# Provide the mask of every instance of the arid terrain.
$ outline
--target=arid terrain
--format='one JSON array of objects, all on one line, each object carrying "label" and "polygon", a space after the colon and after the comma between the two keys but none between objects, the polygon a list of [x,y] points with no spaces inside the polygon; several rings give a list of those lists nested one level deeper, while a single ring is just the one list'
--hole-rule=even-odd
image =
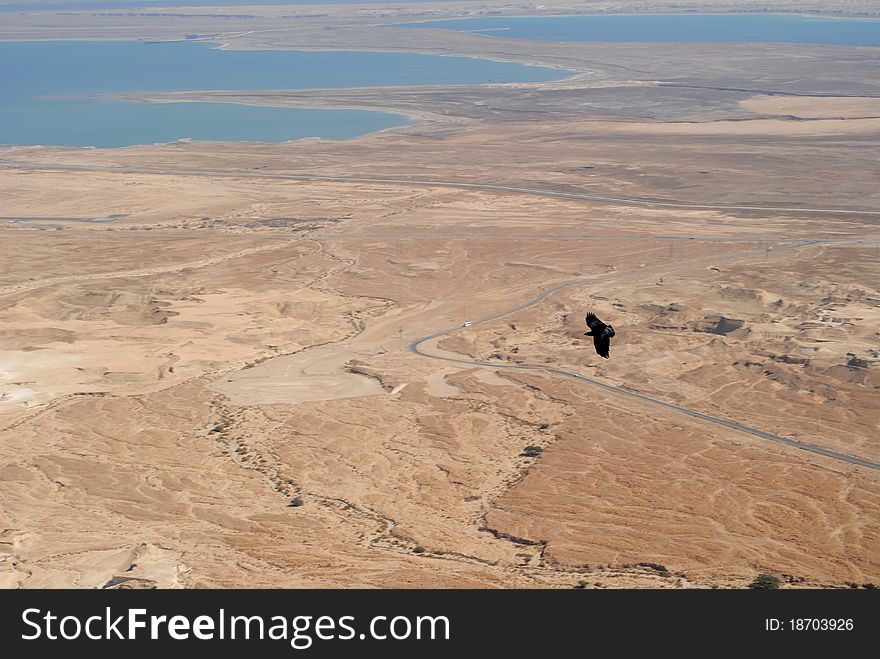
[{"label": "arid terrain", "polygon": [[[782,576],[784,587],[856,587],[880,581],[880,187],[880,85],[877,48],[780,45],[605,44],[504,41],[464,34],[420,37],[396,27],[403,50],[484,56],[568,68],[573,76],[553,83],[382,89],[176,93],[175,97],[291,106],[393,109],[419,120],[414,125],[340,142],[313,139],[277,144],[198,142],[105,149],[7,146],[0,155],[0,587],[458,587],[743,588],[764,571]],[[243,7],[254,19],[229,18],[214,40],[231,48],[379,48],[386,38],[376,18],[401,17],[401,9],[320,8],[326,15],[303,18],[299,7]],[[220,21],[195,8],[184,18],[99,12],[13,14],[0,30],[0,38],[177,38]],[[590,309],[617,329],[609,361],[596,355],[582,318]],[[406,20],[449,15],[451,4],[406,7]],[[701,9],[762,9],[755,3],[693,2]],[[532,5],[487,2],[488,10],[529,14]],[[833,3],[853,15],[871,13],[872,2]],[[575,3],[545,3],[560,14]],[[791,6],[818,12],[831,3]],[[633,10],[669,9],[660,1]]]}]

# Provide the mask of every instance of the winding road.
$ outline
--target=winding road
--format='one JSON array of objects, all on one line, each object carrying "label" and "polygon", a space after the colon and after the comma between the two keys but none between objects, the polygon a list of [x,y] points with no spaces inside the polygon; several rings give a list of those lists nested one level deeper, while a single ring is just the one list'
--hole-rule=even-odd
[{"label": "winding road", "polygon": [[[40,170],[91,171],[122,173],[304,181],[364,183],[391,185],[412,185],[521,194],[645,207],[705,210],[783,212],[869,216],[880,216],[880,211],[854,209],[701,204],[678,201],[620,197],[486,183],[354,176],[338,176],[188,169],[165,169],[24,162],[0,160],[0,166]],[[567,370],[542,366],[499,364],[430,353],[424,349],[424,343],[459,332],[462,327],[453,327],[417,339],[408,346],[411,352],[422,357],[471,366],[539,371],[567,378],[643,402],[658,406],[707,422],[749,434],[762,439],[874,470],[880,470],[878,463],[758,429],[638,393],[621,386],[613,385]],[[626,273],[615,272],[563,282],[545,290],[530,300],[510,309],[473,322],[471,326],[485,324],[538,304],[557,291],[567,288],[630,275],[656,274],[699,265],[700,261],[686,261],[674,266],[644,268]],[[815,245],[865,242],[878,243],[875,239],[865,240],[797,240],[787,242],[782,249]],[[712,263],[766,252],[762,249],[733,255],[727,259],[712,257]],[[218,258],[224,260],[257,250],[245,250],[239,253]],[[38,286],[56,282],[51,279],[27,285]],[[120,276],[119,272],[103,276]]]},{"label": "winding road", "polygon": [[[749,434],[762,439],[874,470],[880,470],[880,464],[869,460],[764,431],[730,420],[708,414],[645,395],[621,386],[613,385],[588,377],[576,372],[545,366],[503,364],[430,353],[424,344],[460,332],[464,327],[457,326],[416,339],[409,346],[410,351],[422,357],[471,366],[538,371],[567,378],[602,389],[613,394],[621,395],[683,414],[704,421]],[[510,309],[471,322],[469,329],[492,322],[538,304],[556,292],[567,288],[593,283],[612,278],[618,280],[627,276],[663,273],[697,266],[709,262],[709,258],[684,262],[674,266],[660,266],[629,271],[625,273],[617,272],[596,275],[561,283],[546,289],[533,298]],[[763,254],[765,250],[752,250],[748,252],[731,255],[726,258],[715,257],[710,260],[715,263],[739,259],[745,256]],[[831,242],[859,242],[854,240],[844,241],[806,240],[788,247],[822,245]],[[872,243],[880,243],[878,240],[871,240]]]}]

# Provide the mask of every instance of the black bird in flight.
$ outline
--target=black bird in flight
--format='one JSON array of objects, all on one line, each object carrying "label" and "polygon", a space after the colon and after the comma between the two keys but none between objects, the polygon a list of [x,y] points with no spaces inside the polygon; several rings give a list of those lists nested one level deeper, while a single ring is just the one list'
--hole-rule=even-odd
[{"label": "black bird in flight", "polygon": [[592,336],[596,352],[601,356],[605,358],[609,358],[610,344],[610,339],[615,336],[615,331],[611,325],[607,325],[600,320],[592,313],[588,313],[585,320],[590,331],[585,333],[585,336]]}]

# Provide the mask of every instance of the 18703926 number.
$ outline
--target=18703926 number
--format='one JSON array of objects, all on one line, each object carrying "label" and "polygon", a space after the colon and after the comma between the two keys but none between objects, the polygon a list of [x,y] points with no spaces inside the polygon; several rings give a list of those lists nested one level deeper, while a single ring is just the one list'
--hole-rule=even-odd
[{"label": "18703926 number", "polygon": [[841,619],[807,618],[793,618],[789,620],[789,629],[795,631],[848,631],[853,629],[854,624],[852,619]]}]

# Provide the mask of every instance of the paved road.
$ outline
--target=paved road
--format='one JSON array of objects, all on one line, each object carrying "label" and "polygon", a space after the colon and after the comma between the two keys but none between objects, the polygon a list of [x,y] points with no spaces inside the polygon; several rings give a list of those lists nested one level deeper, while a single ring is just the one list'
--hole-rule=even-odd
[{"label": "paved road", "polygon": [[[88,171],[261,179],[369,183],[397,185],[412,185],[505,192],[648,207],[717,210],[786,212],[880,216],[880,211],[799,207],[779,207],[748,205],[715,205],[598,195],[503,185],[412,179],[256,173],[209,170],[161,169],[122,167],[107,167],[66,164],[42,164],[0,160],[0,165],[32,169]],[[520,365],[506,365],[431,354],[421,349],[421,345],[430,340],[451,334],[461,329],[457,327],[440,331],[413,341],[409,347],[412,352],[424,357],[469,365],[537,370],[569,378],[618,394],[663,407],[696,418],[768,440],[842,461],[880,471],[880,464],[864,459],[767,432],[637,393],[620,386],[612,385],[569,371],[554,368]],[[625,273],[615,272],[570,281],[547,289],[531,300],[511,309],[474,322],[473,325],[485,324],[539,303],[551,294],[562,289],[613,277],[619,280]],[[677,267],[666,266],[641,269],[632,273],[640,275],[664,272],[699,265],[698,261],[681,262]],[[788,247],[833,243],[837,244],[863,242],[856,240],[833,240],[790,241]],[[710,262],[717,263],[724,259],[715,257]],[[764,253],[763,249],[749,253]]]},{"label": "paved road", "polygon": [[92,218],[84,217],[48,217],[12,216],[0,216],[0,221],[6,221],[12,223],[39,221],[53,221],[98,223],[111,222],[125,216],[125,214],[111,214],[104,217],[96,217]]},{"label": "paved road", "polygon": [[[471,366],[539,371],[568,378],[620,395],[658,406],[708,422],[755,436],[770,441],[874,470],[880,470],[880,464],[868,460],[754,428],[726,419],[644,395],[621,386],[613,385],[574,372],[552,367],[503,364],[433,354],[422,347],[426,342],[461,331],[462,327],[453,327],[417,339],[409,345],[410,351],[423,357]],[[710,260],[704,259],[680,263],[675,266],[661,266],[650,268],[643,268],[626,273],[616,272],[591,276],[562,283],[545,290],[533,298],[515,307],[472,322],[473,327],[494,321],[540,303],[549,296],[560,290],[613,278],[618,280],[626,276],[653,274],[697,266]],[[739,259],[747,255],[763,254],[764,250],[755,250],[749,252],[732,255],[723,260]],[[791,246],[805,246],[825,244],[823,240],[810,240]],[[711,260],[716,263],[723,259],[717,257]],[[593,349],[588,345],[584,349]]]},{"label": "paved road", "polygon": [[0,287],[0,297],[64,283],[109,279],[143,277],[211,266],[227,261],[262,252],[279,249],[300,241],[299,237],[274,243],[244,249],[234,252],[195,261],[133,270],[102,272],[98,273],[51,277],[39,280],[28,280]]},{"label": "paved road", "polygon": [[366,183],[390,185],[413,185],[459,189],[469,189],[601,202],[613,204],[663,208],[707,210],[779,212],[880,216],[880,210],[864,210],[825,208],[762,206],[756,205],[715,205],[665,200],[619,197],[494,184],[418,179],[381,178],[352,176],[332,176],[297,174],[273,174],[266,172],[208,170],[190,169],[163,169],[24,162],[0,160],[0,165],[29,169],[46,170],[96,171],[122,173],[196,176],[231,178],[254,178],[258,179]]},{"label": "paved road", "polygon": [[[475,233],[471,234],[432,232],[427,236],[388,233],[372,234],[355,234],[343,235],[323,234],[319,237],[321,242],[382,242],[392,241],[415,242],[457,241],[492,242],[516,242],[571,241],[594,242],[647,242],[651,243],[686,242],[737,244],[761,244],[771,246],[789,244],[804,244],[807,238],[765,237],[745,236],[741,237],[721,236],[674,236],[654,235],[640,236],[626,235],[620,236],[529,234],[518,234],[506,233],[496,236]],[[819,239],[823,245],[860,243],[873,244],[880,242],[880,238],[868,237],[861,239],[844,238],[834,239]]]}]

